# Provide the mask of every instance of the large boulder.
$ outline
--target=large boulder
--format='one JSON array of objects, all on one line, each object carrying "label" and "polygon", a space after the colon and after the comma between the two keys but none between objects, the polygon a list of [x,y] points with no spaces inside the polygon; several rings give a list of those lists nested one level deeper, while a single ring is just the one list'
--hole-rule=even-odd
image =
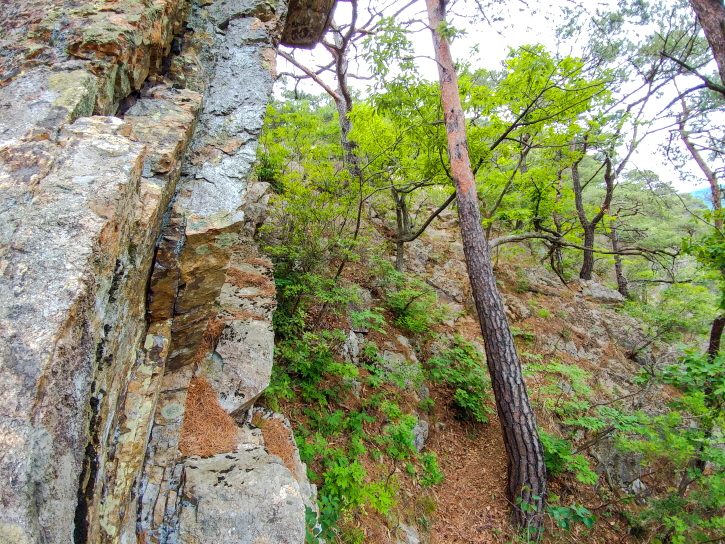
[{"label": "large boulder", "polygon": [[583,296],[597,302],[605,304],[620,304],[625,301],[624,296],[618,291],[605,286],[592,280],[580,280]]},{"label": "large boulder", "polygon": [[302,544],[305,539],[305,507],[298,483],[279,458],[268,454],[262,446],[206,458],[189,457],[184,466],[185,478],[181,511],[179,517],[179,542],[190,544],[224,543],[229,544]]}]

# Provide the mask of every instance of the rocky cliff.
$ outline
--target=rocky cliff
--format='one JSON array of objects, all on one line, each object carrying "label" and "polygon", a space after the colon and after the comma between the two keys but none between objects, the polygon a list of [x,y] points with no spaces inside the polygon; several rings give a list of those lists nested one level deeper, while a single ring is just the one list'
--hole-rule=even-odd
[{"label": "rocky cliff", "polygon": [[0,453],[0,543],[96,542],[303,542],[305,505],[313,492],[294,463],[266,453],[263,437],[245,419],[253,402],[268,383],[273,351],[271,316],[275,304],[270,262],[261,255],[251,236],[265,214],[266,184],[247,184],[274,75],[277,43],[312,46],[326,28],[333,2],[329,0],[281,0],[32,0],[2,3],[0,11],[0,355]]}]

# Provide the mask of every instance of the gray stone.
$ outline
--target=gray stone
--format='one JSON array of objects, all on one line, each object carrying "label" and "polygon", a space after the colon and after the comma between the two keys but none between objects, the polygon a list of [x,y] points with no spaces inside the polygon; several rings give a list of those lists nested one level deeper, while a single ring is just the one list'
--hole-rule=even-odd
[{"label": "gray stone", "polygon": [[406,389],[416,394],[419,386],[423,381],[424,377],[423,371],[420,363],[412,361],[402,353],[395,351],[385,350],[380,355],[385,362],[384,365],[385,370],[398,379],[403,381]]},{"label": "gray stone", "polygon": [[300,488],[300,493],[306,506],[315,512],[318,512],[317,495],[317,490],[316,485],[310,483],[307,474],[307,465],[302,462],[300,456],[293,430],[290,421],[282,414],[272,412],[266,409],[259,407],[255,407],[253,412],[262,414],[264,419],[275,419],[280,421],[283,425],[287,432],[287,440],[293,451],[291,460],[292,468],[291,467],[292,474],[298,483]]},{"label": "gray stone", "polygon": [[398,528],[403,533],[402,538],[398,538],[396,541],[396,544],[420,544],[420,537],[417,529],[414,527],[401,522]]},{"label": "gray stone", "polygon": [[523,276],[530,284],[535,289],[547,292],[552,288],[558,289],[558,288],[562,287],[561,281],[558,277],[541,266],[533,266],[520,269]]},{"label": "gray stone", "polygon": [[609,288],[592,280],[579,280],[582,287],[582,295],[595,301],[605,304],[618,304],[623,303],[625,299],[619,291]]},{"label": "gray stone", "polygon": [[[53,171],[38,172],[37,185],[27,185],[17,178],[18,169],[8,168],[8,153],[0,161],[0,187],[4,188],[0,222],[11,226],[1,232],[0,251],[0,386],[4,394],[0,398],[0,488],[2,529],[33,542],[67,542],[72,540],[79,476],[83,470],[86,445],[91,438],[104,450],[110,429],[98,426],[108,421],[128,377],[141,327],[133,318],[143,316],[138,299],[124,288],[137,276],[128,267],[127,242],[133,227],[145,147],[115,133],[126,124],[117,119],[101,118],[60,138],[52,153]],[[91,384],[94,379],[104,387],[94,396],[95,414],[91,410]],[[45,159],[42,155],[27,155],[33,166]]]},{"label": "gray stone", "polygon": [[247,187],[243,209],[245,220],[245,230],[248,235],[254,236],[259,228],[263,225],[269,214],[269,201],[272,195],[270,183],[265,182],[252,182]]},{"label": "gray stone", "polygon": [[38,68],[0,88],[0,150],[17,144],[22,137],[56,139],[58,132],[64,124],[71,122],[81,116],[86,116],[92,114],[96,93],[96,78],[84,70],[77,70],[70,72],[54,73],[45,68]]},{"label": "gray stone", "polygon": [[433,269],[430,277],[426,279],[426,282],[437,290],[443,296],[460,304],[464,304],[468,283],[468,277],[465,263],[455,259],[449,259],[443,266],[437,265]]},{"label": "gray stone", "polygon": [[[257,143],[274,77],[275,46],[280,28],[273,20],[263,25],[254,15],[266,2],[258,1],[253,4],[243,1],[214,2],[212,15],[219,18],[211,21],[209,10],[201,7],[192,13],[189,25],[199,40],[188,47],[202,49],[201,58],[208,62],[201,80],[209,81],[204,96],[204,106],[188,155],[189,162],[179,183],[179,193],[171,213],[172,220],[185,225],[185,243],[179,255],[181,280],[185,287],[177,296],[169,366],[175,368],[191,363],[196,356],[209,315],[225,281],[223,268],[229,261],[239,233],[245,228],[245,194],[256,156]],[[276,17],[283,18],[286,12],[286,3],[279,1],[271,4]],[[206,42],[203,36],[213,36],[213,43]],[[217,26],[220,22],[224,28],[222,33]]]},{"label": "gray stone", "polygon": [[532,313],[528,305],[515,296],[503,293],[501,295],[504,304],[506,315],[510,323],[514,323],[531,317]]},{"label": "gray stone", "polygon": [[635,489],[643,491],[643,484],[640,479],[642,472],[642,454],[634,452],[623,452],[617,449],[614,441],[610,439],[605,439],[593,446],[592,451],[593,455],[600,463],[596,470],[597,473],[601,475],[607,472],[612,481],[612,484],[624,490],[628,493],[635,494]]},{"label": "gray stone", "polygon": [[257,0],[217,0],[211,4],[208,9],[210,17],[218,27],[226,28],[232,19],[243,17],[247,17],[253,14],[259,3]]},{"label": "gray stone", "polygon": [[429,435],[429,423],[423,419],[419,419],[415,426],[412,430],[414,437],[414,444],[418,453],[422,450]]},{"label": "gray stone", "polygon": [[273,360],[274,338],[271,322],[256,320],[234,321],[227,324],[223,332],[216,350],[216,356],[206,358],[200,372],[212,385],[218,396],[221,407],[232,414],[242,412],[248,409],[269,384]]},{"label": "gray stone", "polygon": [[359,364],[359,358],[360,346],[356,331],[350,330],[343,345],[342,351],[343,355],[348,362],[355,364]]},{"label": "gray stone", "polygon": [[191,457],[184,464],[185,481],[181,492],[183,498],[179,520],[179,541],[188,544],[206,544],[215,542],[229,544],[303,544],[305,537],[305,507],[298,482],[278,458],[270,455],[262,448],[217,455],[204,459]]}]

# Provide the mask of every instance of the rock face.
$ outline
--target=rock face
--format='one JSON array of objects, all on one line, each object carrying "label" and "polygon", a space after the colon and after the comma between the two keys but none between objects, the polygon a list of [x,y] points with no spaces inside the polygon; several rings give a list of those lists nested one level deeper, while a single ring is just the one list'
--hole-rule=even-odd
[{"label": "rock face", "polygon": [[247,544],[266,542],[278,544],[297,544],[305,541],[305,513],[298,483],[278,458],[273,458],[261,446],[250,450],[218,455],[203,459],[191,457],[186,461],[185,468],[184,499],[179,522],[179,540],[189,544],[201,544],[232,541]]},{"label": "rock face", "polygon": [[[193,470],[178,448],[189,382],[196,374],[214,384],[221,407],[241,415],[268,384],[272,353],[271,314],[275,306],[271,267],[252,241],[256,226],[264,220],[267,184],[247,188],[273,78],[276,48],[287,18],[287,3],[258,0],[121,0],[117,2],[32,0],[7,4],[0,12],[0,275],[0,499],[0,543],[208,542],[218,538],[194,528],[189,516],[207,515],[229,498],[226,486],[213,486],[211,475],[226,454],[199,461]],[[267,492],[251,491],[240,483],[233,500],[259,501],[257,508],[220,519],[216,527],[227,532],[225,542],[251,542],[263,535],[275,542],[303,542],[304,506],[279,497],[294,497],[296,491],[288,469],[259,450],[253,471],[266,476]],[[309,36],[318,36],[327,27],[330,3],[296,7],[292,18],[310,23]],[[288,532],[280,533],[257,519],[267,505],[274,505]],[[251,452],[230,452],[236,467],[247,466]],[[248,472],[233,467],[228,477],[248,481]],[[304,25],[296,23],[295,35],[304,33]]]}]

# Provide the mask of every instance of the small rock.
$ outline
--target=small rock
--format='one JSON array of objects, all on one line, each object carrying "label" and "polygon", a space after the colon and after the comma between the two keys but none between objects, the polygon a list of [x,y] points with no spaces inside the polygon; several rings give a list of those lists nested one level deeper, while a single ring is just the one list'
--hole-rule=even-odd
[{"label": "small rock", "polygon": [[357,365],[359,362],[359,341],[356,332],[352,330],[350,330],[347,336],[344,344],[342,349],[343,355],[347,361]]},{"label": "small rock", "polygon": [[412,431],[414,435],[414,444],[418,452],[421,451],[429,435],[429,424],[426,420],[419,419]]},{"label": "small rock", "polygon": [[399,529],[403,534],[402,538],[398,538],[396,542],[398,544],[420,544],[420,537],[418,532],[416,528],[412,526],[403,523],[399,523]]}]

